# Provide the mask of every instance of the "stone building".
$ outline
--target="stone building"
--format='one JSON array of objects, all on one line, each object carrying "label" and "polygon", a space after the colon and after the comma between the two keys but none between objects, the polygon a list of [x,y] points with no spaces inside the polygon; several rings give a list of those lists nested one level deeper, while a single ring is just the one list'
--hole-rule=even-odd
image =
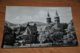
[{"label": "stone building", "polygon": [[23,38],[26,42],[27,43],[37,43],[38,42],[37,39],[38,33],[36,24],[32,25],[29,24],[31,23],[28,23],[26,28],[23,34],[24,38]]},{"label": "stone building", "polygon": [[[48,15],[47,20],[47,27],[46,25],[44,32],[45,30],[45,38],[46,36],[45,40],[46,39],[46,42],[51,42],[51,43],[54,42],[52,43],[63,41],[61,39],[63,38],[63,34],[64,28],[63,30],[63,25],[64,24],[60,23],[60,18],[57,11],[56,11],[54,19],[54,24],[51,20],[51,18],[48,11],[47,17]],[[44,40],[45,39],[42,39],[40,40]],[[45,41],[42,41],[44,42],[45,42]]]}]

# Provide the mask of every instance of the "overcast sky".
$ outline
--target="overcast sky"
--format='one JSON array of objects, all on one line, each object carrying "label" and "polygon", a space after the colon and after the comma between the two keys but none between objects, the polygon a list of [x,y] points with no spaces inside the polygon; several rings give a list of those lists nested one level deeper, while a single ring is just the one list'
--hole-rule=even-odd
[{"label": "overcast sky", "polygon": [[54,23],[54,19],[56,11],[57,11],[60,18],[60,22],[69,22],[72,18],[72,16],[71,7],[38,7],[24,6],[6,6],[6,11],[5,20],[12,23],[21,24],[31,21],[35,21],[42,22],[46,23],[47,13],[49,12],[51,18]]}]

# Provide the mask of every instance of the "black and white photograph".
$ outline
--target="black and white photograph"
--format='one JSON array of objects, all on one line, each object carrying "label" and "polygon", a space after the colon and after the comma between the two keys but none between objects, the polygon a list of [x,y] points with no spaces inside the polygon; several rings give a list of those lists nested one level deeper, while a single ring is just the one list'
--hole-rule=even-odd
[{"label": "black and white photograph", "polygon": [[62,47],[73,46],[77,46],[78,44],[77,39],[76,32],[73,19],[72,12],[72,8],[70,7],[45,7],[29,6],[6,6],[5,18],[4,29],[3,35],[2,48],[26,48],[41,47]]}]

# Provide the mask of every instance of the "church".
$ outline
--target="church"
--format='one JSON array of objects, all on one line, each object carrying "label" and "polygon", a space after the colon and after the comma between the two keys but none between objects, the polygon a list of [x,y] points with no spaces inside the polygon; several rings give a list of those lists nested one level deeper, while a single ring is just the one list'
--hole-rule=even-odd
[{"label": "church", "polygon": [[[64,31],[65,28],[63,27],[68,24],[60,23],[60,18],[57,11],[56,10],[55,17],[54,17],[54,22],[51,19],[49,12],[48,11],[47,18],[46,19],[47,24],[44,30],[44,34],[42,35],[42,37],[40,36],[41,39],[39,41],[43,42],[42,41],[45,42],[46,41],[46,42],[51,42],[51,43],[55,42],[54,40],[57,40],[58,41],[58,39],[62,39],[63,38],[63,35],[66,32]],[[45,39],[42,38],[45,36]],[[54,36],[56,36],[54,37]],[[57,37],[55,38],[55,37]],[[46,39],[48,39],[46,40]],[[59,36],[59,37],[58,37]],[[44,41],[43,40],[44,40]]]},{"label": "church", "polygon": [[[53,45],[59,45],[57,46],[61,45],[59,46],[64,45],[71,45],[69,44],[74,45],[78,44],[76,42],[75,32],[73,31],[75,31],[73,27],[72,21],[69,22],[71,23],[60,23],[60,18],[57,11],[56,10],[56,14],[54,18],[54,22],[52,22],[49,12],[48,11],[47,18],[47,26],[46,26],[44,31],[46,32],[42,35],[43,36],[39,38],[41,38],[40,41],[39,39],[40,43],[53,43]],[[68,34],[68,32],[69,32],[69,33]],[[45,37],[45,38],[44,39],[44,37]]]}]

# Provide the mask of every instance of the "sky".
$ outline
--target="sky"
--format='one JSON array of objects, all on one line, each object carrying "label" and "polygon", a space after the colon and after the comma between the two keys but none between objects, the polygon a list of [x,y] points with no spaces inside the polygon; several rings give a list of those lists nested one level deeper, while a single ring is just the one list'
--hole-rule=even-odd
[{"label": "sky", "polygon": [[12,23],[17,24],[21,24],[32,21],[38,22],[42,22],[46,23],[46,19],[48,16],[47,17],[48,11],[52,20],[52,22],[54,22],[54,18],[56,14],[56,10],[57,11],[60,18],[60,22],[63,23],[61,22],[68,23],[72,18],[72,16],[71,7],[41,7],[27,6],[6,6],[6,9],[5,20]]}]

